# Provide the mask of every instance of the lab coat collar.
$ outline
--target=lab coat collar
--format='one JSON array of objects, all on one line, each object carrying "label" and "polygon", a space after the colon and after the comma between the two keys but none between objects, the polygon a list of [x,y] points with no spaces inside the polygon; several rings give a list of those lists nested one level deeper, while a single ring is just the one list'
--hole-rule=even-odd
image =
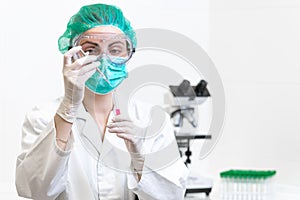
[{"label": "lab coat collar", "polygon": [[[81,104],[78,110],[77,117],[76,116],[75,126],[77,130],[80,139],[83,145],[89,153],[91,153],[94,158],[99,159],[100,154],[107,154],[109,150],[110,151],[112,147],[107,148],[103,148],[103,144],[105,140],[106,136],[103,142],[102,143],[100,131],[95,121],[92,117],[87,111],[83,104]],[[111,121],[112,115],[112,111],[109,116],[108,123],[112,122]],[[104,134],[107,135],[107,132]]]}]

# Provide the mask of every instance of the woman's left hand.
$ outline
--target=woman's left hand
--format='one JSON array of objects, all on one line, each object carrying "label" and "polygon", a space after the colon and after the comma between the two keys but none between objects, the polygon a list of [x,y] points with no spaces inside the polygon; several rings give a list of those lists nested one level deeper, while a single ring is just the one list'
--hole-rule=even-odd
[{"label": "woman's left hand", "polygon": [[118,115],[113,118],[111,123],[106,126],[109,128],[107,132],[114,133],[125,141],[125,144],[131,156],[132,160],[132,164],[136,171],[138,172],[142,172],[144,161],[144,155],[143,148],[144,142],[145,128],[142,128],[135,125],[130,119],[126,117],[121,115]]}]

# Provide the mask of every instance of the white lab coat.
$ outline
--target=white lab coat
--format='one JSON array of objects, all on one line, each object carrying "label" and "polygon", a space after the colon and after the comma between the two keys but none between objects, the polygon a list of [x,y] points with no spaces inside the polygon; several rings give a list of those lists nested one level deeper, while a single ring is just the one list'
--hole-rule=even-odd
[{"label": "white lab coat", "polygon": [[[115,135],[106,132],[104,142],[101,141],[99,132],[96,124],[89,114],[87,113],[82,105],[79,109],[77,117],[72,129],[72,133],[65,151],[62,150],[57,146],[55,137],[56,133],[53,117],[61,100],[59,99],[44,106],[36,107],[29,113],[26,116],[22,131],[22,153],[17,157],[16,178],[16,185],[18,193],[20,196],[38,200],[96,200],[134,200],[133,192],[138,196],[140,200],[179,200],[184,198],[185,186],[185,181],[188,174],[188,171],[179,156],[172,127],[169,122],[164,126],[159,135],[149,140],[146,144],[150,153],[167,147],[168,151],[163,151],[155,156],[146,157],[142,177],[138,183],[136,175],[130,166],[130,158],[123,140]],[[142,105],[135,104],[135,112],[137,120],[140,116],[148,116],[149,109]],[[163,167],[157,167],[160,162],[170,154],[170,147],[172,147],[171,156],[169,156],[177,159],[170,159],[169,165],[163,164]],[[112,112],[109,117],[108,124],[111,120]]]}]

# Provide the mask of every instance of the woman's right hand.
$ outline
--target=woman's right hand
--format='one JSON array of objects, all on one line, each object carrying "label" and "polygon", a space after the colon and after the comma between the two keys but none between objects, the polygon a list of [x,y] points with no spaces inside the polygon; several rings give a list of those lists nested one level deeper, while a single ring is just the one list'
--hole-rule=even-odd
[{"label": "woman's right hand", "polygon": [[65,92],[63,100],[57,112],[58,115],[68,122],[73,123],[75,117],[79,106],[83,100],[84,94],[85,82],[95,73],[96,69],[100,64],[100,62],[96,61],[97,57],[92,55],[88,55],[78,59],[73,62],[75,55],[81,52],[81,46],[76,46],[71,49],[64,54],[63,76],[64,80],[64,86]]}]

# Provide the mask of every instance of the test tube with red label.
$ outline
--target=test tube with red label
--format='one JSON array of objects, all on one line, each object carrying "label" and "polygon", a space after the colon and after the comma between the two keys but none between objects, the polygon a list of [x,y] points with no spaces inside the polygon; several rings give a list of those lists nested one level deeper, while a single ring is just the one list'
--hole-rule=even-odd
[{"label": "test tube with red label", "polygon": [[114,113],[116,116],[121,114],[120,110],[117,96],[116,91],[113,92],[113,97],[114,109]]}]

